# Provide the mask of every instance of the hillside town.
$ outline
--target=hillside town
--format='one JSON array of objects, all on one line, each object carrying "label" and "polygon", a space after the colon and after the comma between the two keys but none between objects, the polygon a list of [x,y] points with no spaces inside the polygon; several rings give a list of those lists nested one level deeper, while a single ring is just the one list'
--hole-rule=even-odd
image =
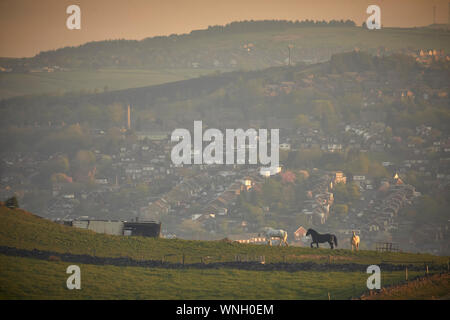
[{"label": "hillside town", "polygon": [[[355,231],[361,236],[363,248],[374,248],[377,243],[397,243],[402,250],[449,254],[449,221],[423,217],[431,189],[434,195],[448,193],[450,178],[450,135],[430,125],[427,119],[415,126],[406,121],[401,130],[392,126],[387,103],[408,107],[416,104],[449,105],[449,86],[434,69],[432,61],[449,61],[442,51],[423,49],[413,57],[433,78],[433,85],[427,85],[424,72],[405,86],[401,72],[383,73],[367,70],[346,71],[345,56],[333,56],[330,64],[331,72],[301,72],[289,79],[266,81],[260,88],[261,98],[269,104],[291,99],[300,93],[319,91],[332,96],[337,92],[361,91],[361,100],[350,98],[342,103],[355,109],[339,118],[329,100],[314,100],[313,112],[292,118],[273,116],[242,121],[242,128],[280,128],[280,168],[262,174],[261,165],[174,165],[170,157],[172,148],[171,133],[177,123],[173,119],[150,122],[149,126],[137,126],[129,107],[113,105],[107,109],[118,114],[117,123],[122,123],[121,128],[95,127],[61,122],[35,123],[27,128],[45,130],[59,130],[69,135],[87,135],[92,143],[73,152],[3,151],[1,155],[0,199],[18,196],[21,206],[41,216],[60,222],[82,220],[156,221],[161,224],[162,236],[170,238],[203,239],[217,239],[226,238],[241,242],[259,242],[260,229],[268,224],[286,229],[289,233],[289,243],[305,247],[309,243],[304,231],[313,226],[321,231],[336,233],[344,248],[350,245],[346,239]],[[234,122],[220,121],[222,109],[218,109],[216,115],[223,128]],[[364,55],[356,51],[348,54],[364,59]]]},{"label": "hillside town", "polygon": [[[173,165],[169,159],[172,145],[169,132],[136,132],[137,141],[128,148],[122,147],[113,154],[102,154],[94,149],[97,164],[105,157],[111,158],[109,174],[88,173],[92,176],[92,186],[86,189],[70,190],[73,178],[66,176],[52,182],[49,201],[39,214],[52,220],[103,219],[124,219],[130,221],[163,221],[162,232],[167,237],[199,238],[196,228],[203,230],[202,238],[228,237],[241,241],[249,241],[258,231],[258,225],[246,221],[237,202],[239,196],[242,192],[260,188],[269,177],[261,176],[257,166],[243,165],[202,165],[186,167]],[[342,171],[331,171],[316,169],[309,171],[303,170],[302,174],[309,177],[305,201],[288,218],[283,215],[276,216],[277,223],[290,231],[290,239],[296,245],[307,245],[307,240],[293,233],[303,226],[291,224],[293,216],[303,218],[305,230],[310,225],[326,231],[333,229],[341,239],[348,238],[352,230],[358,230],[368,248],[378,241],[402,243],[403,250],[437,250],[426,247],[435,241],[445,245],[449,236],[448,225],[436,225],[431,221],[422,225],[419,230],[414,229],[414,222],[404,215],[403,210],[414,203],[421,195],[414,186],[403,182],[401,177],[412,171],[422,173],[424,185],[439,189],[448,188],[450,180],[449,170],[450,158],[450,137],[434,140],[430,133],[433,129],[425,126],[417,127],[415,132],[427,142],[419,146],[401,141],[398,137],[385,138],[383,123],[376,123],[376,129],[369,123],[365,125],[347,124],[342,129],[343,140],[328,136],[319,130],[292,130],[284,136],[279,148],[291,151],[319,149],[327,153],[334,153],[349,148],[363,152],[375,151],[383,152],[395,147],[403,149],[410,157],[398,162],[382,161],[382,165],[393,177],[379,180],[363,175],[346,176]],[[17,154],[12,153],[2,155],[1,198],[5,199],[15,194],[22,194],[21,204],[26,208],[28,204],[26,194],[39,167],[59,155],[46,159],[38,154]],[[332,217],[337,215],[334,209],[334,185],[347,183],[358,185],[360,197],[350,208],[348,214],[337,225]],[[433,236],[425,243],[418,242],[419,233],[427,233],[427,229]],[[161,181],[160,190],[150,190],[146,186],[156,181]],[[430,159],[430,149],[437,156]],[[102,131],[95,130],[94,134],[103,135]],[[280,175],[290,170],[283,168]],[[240,234],[233,234],[233,230],[239,230]],[[329,220],[334,221],[332,226],[328,224]],[[190,226],[183,229],[176,226]],[[442,247],[443,253],[449,247]]]}]

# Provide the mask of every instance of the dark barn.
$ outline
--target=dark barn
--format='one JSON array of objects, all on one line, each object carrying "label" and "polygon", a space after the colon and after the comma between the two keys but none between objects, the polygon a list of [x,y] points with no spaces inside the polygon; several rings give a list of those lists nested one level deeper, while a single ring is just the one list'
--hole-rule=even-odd
[{"label": "dark barn", "polygon": [[129,233],[127,234],[135,236],[156,237],[160,237],[161,229],[161,223],[157,223],[157,222],[152,221],[150,222],[124,222],[124,234]]}]

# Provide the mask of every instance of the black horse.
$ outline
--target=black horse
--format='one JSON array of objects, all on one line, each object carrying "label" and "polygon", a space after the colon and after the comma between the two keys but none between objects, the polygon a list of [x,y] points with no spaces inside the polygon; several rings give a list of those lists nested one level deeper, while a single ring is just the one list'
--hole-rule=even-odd
[{"label": "black horse", "polygon": [[[314,230],[312,229],[308,229],[306,236],[311,235],[312,239],[311,246],[312,249],[314,243],[316,243],[318,249],[320,243],[328,242],[330,245],[331,249],[333,249],[335,244],[336,248],[338,245],[336,236],[332,234],[320,234]],[[333,244],[334,241],[334,246]]]}]

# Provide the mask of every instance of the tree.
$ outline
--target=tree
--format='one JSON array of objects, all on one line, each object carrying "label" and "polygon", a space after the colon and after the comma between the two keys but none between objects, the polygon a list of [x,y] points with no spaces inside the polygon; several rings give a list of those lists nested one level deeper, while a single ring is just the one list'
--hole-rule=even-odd
[{"label": "tree", "polygon": [[312,112],[315,117],[320,119],[321,127],[323,130],[329,133],[336,133],[337,129],[336,127],[338,120],[334,106],[330,100],[313,100],[313,108]]},{"label": "tree", "polygon": [[348,213],[348,205],[344,204],[335,204],[334,207],[334,211],[337,215],[342,216],[346,216]]},{"label": "tree", "polygon": [[270,179],[266,180],[262,187],[262,192],[263,200],[267,205],[271,205],[272,203],[277,202],[281,199],[282,193],[281,191],[282,189],[280,182],[279,182],[274,179]]},{"label": "tree", "polygon": [[296,126],[300,129],[308,129],[312,128],[315,129],[319,128],[319,124],[317,122],[311,121],[307,115],[303,114],[298,114],[296,118],[295,117],[295,122]]},{"label": "tree", "polygon": [[64,173],[68,173],[70,168],[69,160],[67,156],[65,155],[61,155],[54,158],[49,161],[49,166],[51,169],[50,173],[55,173],[59,172]]},{"label": "tree", "polygon": [[389,177],[389,174],[386,168],[381,165],[380,163],[373,161],[372,161],[369,166],[368,174],[373,177],[376,178],[385,178]]},{"label": "tree", "polygon": [[388,139],[392,138],[393,134],[392,129],[391,127],[387,126],[384,131],[384,136]]},{"label": "tree", "polygon": [[298,168],[311,167],[316,167],[318,162],[321,158],[323,153],[320,149],[320,148],[315,147],[317,148],[306,149],[302,149],[298,151],[297,152],[294,161],[293,166]]},{"label": "tree", "polygon": [[109,121],[114,125],[120,125],[124,123],[125,121],[125,113],[124,109],[122,105],[117,103],[116,103],[109,105],[106,107],[106,111],[108,118]]},{"label": "tree", "polygon": [[296,177],[295,173],[289,170],[283,171],[280,175],[283,183],[294,183],[296,179]]},{"label": "tree", "polygon": [[333,190],[335,198],[337,203],[344,204],[348,202],[354,201],[359,199],[361,195],[360,196],[359,186],[353,183],[346,184],[342,183],[336,183]]},{"label": "tree", "polygon": [[18,200],[17,200],[16,196],[14,196],[6,200],[5,205],[7,207],[11,209],[19,208]]},{"label": "tree", "polygon": [[90,168],[95,164],[96,158],[95,154],[92,152],[88,150],[79,150],[76,155],[74,161],[74,163],[77,167],[82,168],[86,168],[84,167]]},{"label": "tree", "polygon": [[363,104],[363,95],[360,93],[355,93],[346,93],[341,97],[337,97],[338,105],[338,110],[344,118],[350,121],[358,121],[360,117],[360,111]]},{"label": "tree", "polygon": [[349,198],[348,191],[345,184],[343,183],[338,183],[336,184],[335,184],[333,189],[334,197],[337,203],[345,203],[347,202]]},{"label": "tree", "polygon": [[359,199],[361,195],[360,196],[360,191],[358,185],[354,184],[356,183],[350,183],[352,184],[347,184],[348,197],[350,201],[354,201]]},{"label": "tree", "polygon": [[354,175],[364,175],[368,174],[370,161],[367,155],[365,154],[361,154],[361,153],[349,161],[348,162],[347,166],[347,170]]}]

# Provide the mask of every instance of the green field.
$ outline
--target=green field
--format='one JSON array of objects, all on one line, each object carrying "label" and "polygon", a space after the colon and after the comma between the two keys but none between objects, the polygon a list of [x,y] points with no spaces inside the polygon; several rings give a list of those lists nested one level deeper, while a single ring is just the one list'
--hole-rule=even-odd
[{"label": "green field", "polygon": [[[197,267],[177,269],[166,268],[122,267],[107,265],[93,265],[62,261],[58,258],[46,260],[0,255],[0,299],[328,299],[328,292],[332,299],[348,299],[359,296],[367,290],[366,285],[368,274],[364,272],[306,271],[257,271],[228,268],[202,269]],[[285,248],[240,244],[221,241],[194,241],[137,237],[111,236],[60,225],[38,217],[20,209],[12,210],[0,205],[0,245],[30,250],[35,249],[65,253],[94,255],[100,257],[130,257],[136,259],[149,259],[179,262],[183,253],[186,257],[186,263],[198,263],[202,257],[210,256],[210,261],[233,261],[236,255],[265,255],[266,263],[283,261],[290,262],[313,261],[319,263],[327,263],[331,257],[334,263],[352,262],[367,265],[388,261],[392,263],[421,263],[425,261],[442,265],[447,263],[449,257],[439,257],[426,254],[396,253],[381,254],[373,251],[361,251],[357,253],[341,249],[337,250],[291,247]],[[80,265],[82,290],[67,290],[66,285],[66,268],[73,264]],[[383,286],[401,283],[405,277],[404,271],[392,272],[383,271],[381,280]],[[425,272],[412,272],[408,273],[411,279]]]},{"label": "green field", "polygon": [[[0,273],[0,299],[256,299],[328,299],[328,291],[332,299],[348,299],[361,295],[366,289],[367,274],[354,272],[268,272],[227,269],[201,270],[197,269],[173,270],[152,268],[100,266],[78,264],[81,272],[81,290],[68,290],[66,286],[67,275],[66,268],[73,263],[46,261],[0,255],[0,263],[2,267]],[[397,283],[404,278],[403,272],[382,272],[382,285]],[[412,278],[418,273],[411,273]]]},{"label": "green field", "polygon": [[5,246],[31,250],[35,249],[65,253],[94,255],[100,257],[128,257],[138,260],[164,260],[168,262],[181,262],[182,255],[185,254],[185,263],[199,263],[202,257],[210,257],[207,261],[234,261],[236,255],[247,255],[251,257],[264,255],[266,263],[277,262],[303,262],[307,261],[324,262],[329,262],[330,257],[335,262],[344,263],[349,262],[365,264],[373,264],[385,261],[392,263],[422,263],[447,264],[447,257],[441,257],[428,254],[402,253],[380,253],[373,251],[363,250],[358,253],[343,249],[314,249],[302,247],[271,247],[263,245],[251,245],[218,241],[196,241],[176,239],[160,239],[141,237],[129,237],[98,234],[91,231],[78,229],[57,224],[18,209],[12,210],[5,207],[0,207],[0,246]]},{"label": "green field", "polygon": [[161,84],[171,82],[193,78],[211,73],[213,70],[199,69],[179,69],[149,70],[127,69],[99,69],[101,70],[87,71],[47,72],[25,73],[0,73],[0,100],[16,96],[47,93],[55,94],[61,94],[66,92],[91,91],[103,92],[106,86],[108,90],[117,90]]},{"label": "green field", "polygon": [[427,277],[421,277],[410,282],[394,286],[375,295],[369,296],[365,299],[380,300],[422,300],[429,299],[450,300],[450,274],[446,274],[439,274]]}]

